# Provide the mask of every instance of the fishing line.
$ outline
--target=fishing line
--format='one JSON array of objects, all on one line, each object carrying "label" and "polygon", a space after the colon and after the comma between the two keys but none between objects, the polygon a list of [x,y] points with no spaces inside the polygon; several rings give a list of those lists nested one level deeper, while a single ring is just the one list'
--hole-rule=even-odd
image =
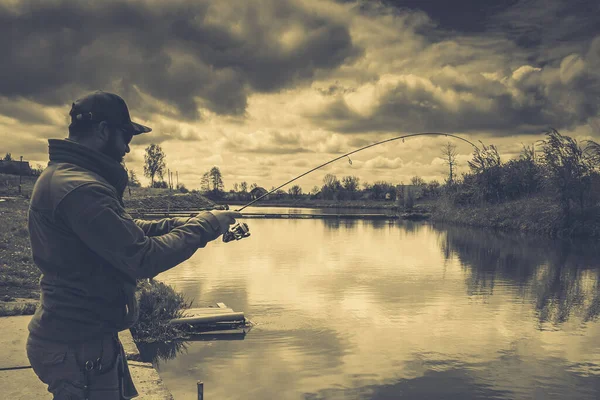
[{"label": "fishing line", "polygon": [[349,164],[352,165],[352,162],[349,156],[353,154],[371,147],[385,143],[401,139],[404,141],[405,138],[430,135],[443,136],[455,138],[465,142],[476,148],[478,148],[475,144],[468,140],[459,136],[453,134],[436,132],[423,132],[419,133],[409,134],[391,138],[368,145],[344,154],[318,166],[288,181],[276,188],[266,193],[241,207],[241,208],[235,211],[239,212],[269,195],[285,186],[310,173],[345,157],[348,157]]}]

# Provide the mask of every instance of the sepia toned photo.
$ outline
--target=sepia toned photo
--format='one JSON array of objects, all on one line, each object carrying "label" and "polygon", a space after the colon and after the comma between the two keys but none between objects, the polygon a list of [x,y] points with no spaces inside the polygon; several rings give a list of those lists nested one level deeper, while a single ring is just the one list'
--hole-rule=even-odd
[{"label": "sepia toned photo", "polygon": [[585,0],[0,0],[0,400],[600,400],[600,1]]}]

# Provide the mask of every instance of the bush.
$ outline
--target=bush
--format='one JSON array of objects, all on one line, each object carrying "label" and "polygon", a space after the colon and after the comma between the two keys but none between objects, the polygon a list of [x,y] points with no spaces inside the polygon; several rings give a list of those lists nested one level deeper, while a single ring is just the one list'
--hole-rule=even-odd
[{"label": "bush", "polygon": [[168,188],[168,186],[167,182],[163,181],[156,181],[152,183],[151,187],[156,188]]},{"label": "bush", "polygon": [[0,317],[10,316],[27,315],[32,315],[36,312],[37,304],[35,303],[27,303],[20,305],[8,305],[0,304]]},{"label": "bush", "polygon": [[137,290],[140,314],[137,322],[131,329],[132,334],[136,341],[143,341],[147,342],[172,340],[183,336],[183,332],[179,327],[168,325],[169,320],[182,317],[185,310],[191,306],[191,302],[187,303],[182,294],[175,292],[173,288],[160,282],[154,281],[139,281]]}]

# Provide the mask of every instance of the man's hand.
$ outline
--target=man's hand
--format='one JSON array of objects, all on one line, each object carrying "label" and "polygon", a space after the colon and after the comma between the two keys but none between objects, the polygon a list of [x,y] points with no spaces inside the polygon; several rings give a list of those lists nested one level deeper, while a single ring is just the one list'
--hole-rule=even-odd
[{"label": "man's hand", "polygon": [[228,231],[230,226],[236,223],[235,218],[243,217],[241,213],[236,211],[231,211],[213,210],[209,212],[218,220],[220,227],[220,233],[222,234]]}]

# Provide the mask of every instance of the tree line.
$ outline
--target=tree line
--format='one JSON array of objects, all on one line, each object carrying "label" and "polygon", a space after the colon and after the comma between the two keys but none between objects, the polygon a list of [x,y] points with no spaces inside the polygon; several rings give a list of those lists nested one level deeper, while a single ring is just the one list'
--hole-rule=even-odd
[{"label": "tree line", "polygon": [[[524,145],[518,158],[503,162],[497,146],[480,142],[480,146],[474,149],[472,157],[468,162],[469,171],[460,176],[456,175],[457,159],[456,147],[448,142],[441,150],[441,156],[448,169],[448,174],[443,183],[436,180],[427,182],[418,176],[413,176],[408,184],[396,184],[387,181],[363,182],[356,176],[350,175],[339,178],[333,174],[326,174],[320,186],[316,185],[306,194],[299,185],[294,185],[286,190],[278,190],[270,198],[304,198],[332,200],[389,200],[409,208],[418,200],[444,198],[459,206],[479,205],[485,203],[496,203],[513,200],[529,196],[552,196],[560,205],[565,216],[574,208],[581,209],[600,204],[600,144],[590,140],[579,143],[574,139],[552,129],[544,133],[546,138],[531,146]],[[252,190],[259,187],[257,183],[235,182],[231,190],[226,192],[222,174],[218,166],[214,166],[203,174],[200,183],[200,191],[213,199],[249,200]],[[149,178],[151,187],[173,187],[171,178],[169,183],[164,181],[166,170],[166,156],[160,145],[152,144],[146,148],[144,170],[144,175]],[[130,185],[139,185],[135,172],[130,170]],[[182,183],[174,189],[188,191]]]},{"label": "tree line", "polygon": [[540,151],[536,151],[535,145],[524,146],[518,158],[503,162],[497,148],[493,145],[484,145],[474,150],[473,157],[468,163],[470,171],[464,174],[460,180],[453,181],[445,185],[443,194],[457,205],[475,205],[485,203],[499,203],[526,197],[543,196],[552,198],[559,204],[564,216],[568,216],[574,209],[581,210],[600,204],[600,145],[594,141],[588,140],[579,143],[574,139],[551,129],[545,133],[546,138],[540,141]]}]

